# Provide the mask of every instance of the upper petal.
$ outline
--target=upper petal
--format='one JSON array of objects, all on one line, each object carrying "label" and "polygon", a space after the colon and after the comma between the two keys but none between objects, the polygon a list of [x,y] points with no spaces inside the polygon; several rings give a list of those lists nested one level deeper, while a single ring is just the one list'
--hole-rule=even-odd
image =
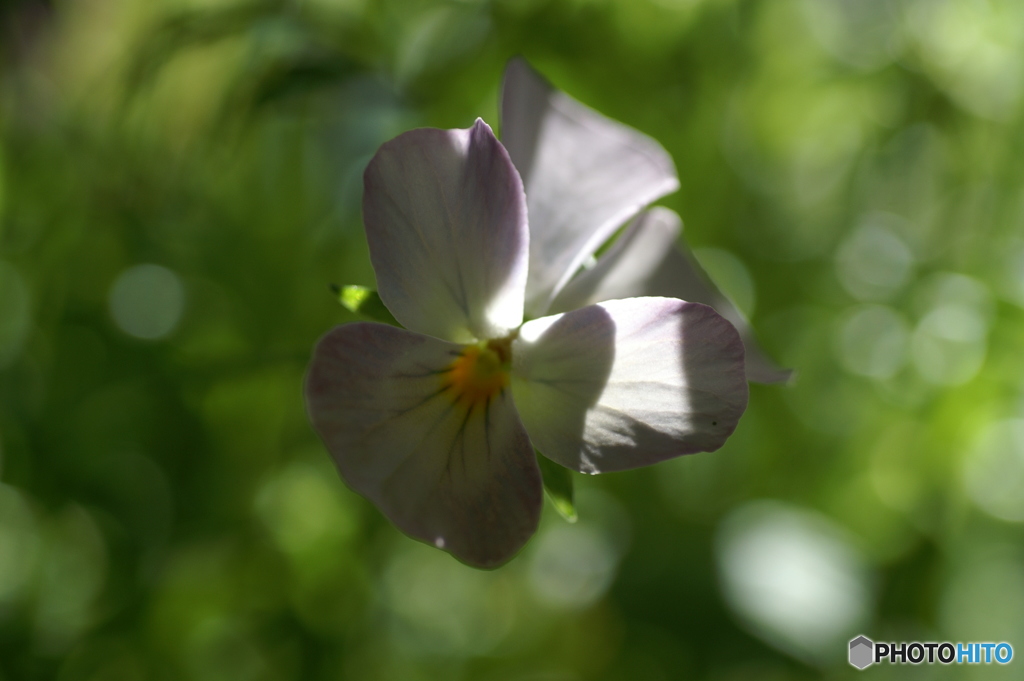
[{"label": "upper petal", "polygon": [[398,328],[372,323],[357,323],[334,328],[319,341],[307,375],[305,391],[310,418],[349,486],[375,503],[399,529],[413,537],[443,548],[464,562],[479,567],[494,567],[510,559],[536,530],[541,507],[542,484],[533,449],[506,388],[485,405],[469,408],[452,400],[445,389],[446,369],[462,350],[459,346]]},{"label": "upper petal", "polygon": [[507,153],[484,122],[478,119],[471,129],[442,130],[426,128],[409,131],[382,145],[364,173],[363,218],[380,296],[397,320],[409,329],[456,342],[504,336],[521,323],[529,246],[525,201],[521,180]]},{"label": "upper petal", "polygon": [[604,254],[593,268],[579,273],[557,296],[551,307],[551,312],[559,312],[606,300],[643,296],[665,296],[710,305],[738,329],[746,350],[745,366],[748,380],[763,383],[785,382],[792,376],[792,370],[780,368],[761,348],[750,325],[739,310],[713,284],[679,236],[682,228],[681,220],[675,211],[656,206],[638,216],[611,248]]},{"label": "upper petal", "polygon": [[593,253],[623,222],[654,200],[679,188],[674,165],[668,153],[654,140],[633,129],[605,117],[551,87],[523,59],[512,59],[506,70],[501,104],[503,141],[523,179],[529,207],[531,240],[529,278],[527,283],[526,308],[530,317],[545,314],[552,299],[585,259]]},{"label": "upper petal", "polygon": [[664,298],[639,298],[610,301],[523,324],[520,337],[513,345],[513,391],[519,413],[533,443],[546,456],[567,467],[586,473],[608,472],[639,467],[684,454],[718,449],[733,431],[747,404],[747,386],[743,369],[743,347],[735,328],[708,306]]}]

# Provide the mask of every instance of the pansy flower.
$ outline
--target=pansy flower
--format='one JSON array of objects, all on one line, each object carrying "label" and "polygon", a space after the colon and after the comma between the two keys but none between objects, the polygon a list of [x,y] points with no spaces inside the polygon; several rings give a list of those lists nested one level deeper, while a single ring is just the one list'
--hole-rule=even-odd
[{"label": "pansy flower", "polygon": [[[507,72],[502,109],[504,146],[481,119],[468,130],[415,129],[382,145],[364,174],[363,218],[380,297],[402,327],[360,322],[335,327],[319,341],[306,378],[308,415],[349,486],[372,501],[404,533],[448,551],[464,563],[489,569],[509,560],[537,529],[543,489],[535,451],[572,470],[587,473],[627,470],[689,453],[718,449],[735,428],[747,402],[743,341],[733,324],[706,304],[650,294],[660,286],[679,287],[672,254],[679,221],[662,208],[641,213],[594,267],[580,267],[622,224],[678,185],[670,157],[655,141],[590,110],[549,86],[519,60]],[[682,273],[696,277],[688,263]]]}]

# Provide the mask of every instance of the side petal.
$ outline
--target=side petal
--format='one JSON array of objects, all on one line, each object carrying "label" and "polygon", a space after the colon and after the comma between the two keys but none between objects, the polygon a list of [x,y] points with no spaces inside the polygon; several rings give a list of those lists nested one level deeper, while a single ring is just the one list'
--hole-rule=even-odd
[{"label": "side petal", "polygon": [[382,145],[364,173],[363,218],[380,296],[397,320],[409,329],[458,343],[503,336],[521,324],[529,245],[525,200],[521,181],[504,148],[497,140],[486,123],[479,119],[471,129],[442,130],[426,128],[409,131]]},{"label": "side petal", "polygon": [[529,277],[526,294],[526,309],[529,316],[538,316],[547,312],[549,303],[577,269],[625,221],[654,200],[679,188],[674,165],[668,153],[654,140],[633,129],[605,117],[552,87],[519,57],[508,64],[504,80],[501,107],[503,141],[523,179],[529,207],[531,240]]},{"label": "side petal", "polygon": [[638,216],[616,242],[600,259],[594,267],[578,274],[557,296],[551,307],[551,312],[560,312],[607,300],[645,296],[665,296],[710,305],[738,329],[746,350],[745,364],[747,379],[759,383],[782,383],[790,380],[793,371],[779,367],[760,346],[751,326],[742,314],[711,281],[679,236],[683,224],[676,212],[657,206]]},{"label": "side petal", "polygon": [[536,530],[542,502],[542,483],[532,445],[518,417],[508,387],[484,405],[470,409],[453,401],[445,389],[446,368],[459,354],[460,346],[393,327],[371,323],[357,323],[334,328],[318,342],[306,379],[305,392],[309,416],[347,484],[373,502],[403,533],[446,550],[463,562],[483,568],[495,567],[509,560]]},{"label": "side petal", "polygon": [[513,392],[521,418],[534,444],[544,455],[565,466],[584,473],[599,473],[640,467],[680,455],[718,449],[734,430],[747,404],[747,387],[743,367],[743,347],[735,328],[708,306],[664,298],[638,298],[604,302],[571,312],[527,322],[513,346]]}]

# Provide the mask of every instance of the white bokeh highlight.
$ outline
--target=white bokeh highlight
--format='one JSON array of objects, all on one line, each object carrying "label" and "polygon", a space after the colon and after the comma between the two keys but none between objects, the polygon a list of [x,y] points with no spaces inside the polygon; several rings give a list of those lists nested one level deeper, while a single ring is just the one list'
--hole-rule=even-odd
[{"label": "white bokeh highlight", "polygon": [[983,430],[964,466],[964,478],[968,494],[976,505],[988,514],[1000,519],[1017,522],[1024,522],[1024,419],[1012,418],[993,423]]},{"label": "white bokeh highlight", "polygon": [[987,337],[993,312],[991,297],[986,286],[974,278],[957,273],[936,274],[923,284],[917,295],[918,304],[923,311],[911,338],[911,354],[914,364],[921,376],[931,383],[942,386],[960,385],[973,379],[981,369],[987,353]]},{"label": "white bokeh highlight", "polygon": [[392,639],[397,647],[413,654],[446,655],[488,655],[511,633],[516,612],[515,593],[509,575],[501,571],[485,572],[460,564],[448,555],[407,540],[392,558],[383,575],[383,603],[388,612]]},{"label": "white bokeh highlight", "polygon": [[607,591],[614,579],[618,567],[619,557],[615,545],[601,528],[595,525],[580,522],[572,525],[561,523],[551,526],[538,538],[530,567],[529,578],[531,587],[540,600],[557,609],[568,610],[579,610],[596,603]]},{"label": "white bokeh highlight", "polygon": [[921,67],[963,108],[977,115],[998,120],[1010,118],[1021,100],[1023,67],[1018,56],[1024,41],[1024,7],[1016,0],[932,0],[910,3],[906,24],[912,33],[921,55]]},{"label": "white bokeh highlight", "polygon": [[881,213],[868,215],[863,221],[840,245],[836,253],[836,272],[841,284],[850,295],[859,300],[884,300],[894,294],[909,281],[914,265],[914,256],[910,249],[893,228],[899,223],[899,218]]},{"label": "white bokeh highlight", "polygon": [[116,278],[109,292],[108,301],[110,312],[118,328],[128,335],[145,340],[156,340],[166,337],[175,329],[184,311],[185,297],[184,287],[178,275],[166,268],[156,264],[141,264],[126,269]]},{"label": "white bokeh highlight", "polygon": [[852,309],[840,323],[837,342],[841,361],[845,369],[851,373],[879,380],[889,379],[903,368],[907,360],[910,331],[907,323],[901,314],[890,307],[881,305],[865,305]]},{"label": "white bokeh highlight", "polygon": [[868,567],[843,529],[818,513],[773,501],[755,501],[737,509],[722,522],[717,539],[717,558],[720,581],[726,601],[753,633],[777,648],[802,659],[813,661],[834,656],[835,650],[859,630],[872,612],[873,598]]},{"label": "white bokeh highlight", "polygon": [[904,43],[897,6],[888,0],[803,0],[801,8],[811,33],[823,48],[835,58],[861,71],[870,71],[884,67],[900,54]]}]

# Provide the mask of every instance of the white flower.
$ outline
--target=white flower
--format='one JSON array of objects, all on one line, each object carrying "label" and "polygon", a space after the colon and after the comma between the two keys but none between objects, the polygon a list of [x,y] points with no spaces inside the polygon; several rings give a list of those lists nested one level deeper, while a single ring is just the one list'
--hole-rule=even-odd
[{"label": "white flower", "polygon": [[[743,342],[733,325],[705,304],[647,295],[651,287],[679,288],[679,282],[700,279],[673,245],[680,226],[674,213],[657,208],[641,214],[595,267],[573,278],[582,263],[626,220],[678,185],[670,157],[653,139],[603,117],[550,87],[519,60],[509,66],[503,98],[504,147],[481,119],[469,130],[416,129],[382,145],[364,175],[363,216],[381,299],[405,329],[370,323],[339,325],[320,340],[309,369],[305,391],[310,417],[349,486],[375,503],[402,532],[445,549],[471,566],[494,567],[510,559],[537,529],[543,488],[533,448],[565,467],[587,473],[626,470],[692,452],[717,450],[733,431],[747,403]],[[669,272],[673,252],[684,261],[682,269]]]}]

